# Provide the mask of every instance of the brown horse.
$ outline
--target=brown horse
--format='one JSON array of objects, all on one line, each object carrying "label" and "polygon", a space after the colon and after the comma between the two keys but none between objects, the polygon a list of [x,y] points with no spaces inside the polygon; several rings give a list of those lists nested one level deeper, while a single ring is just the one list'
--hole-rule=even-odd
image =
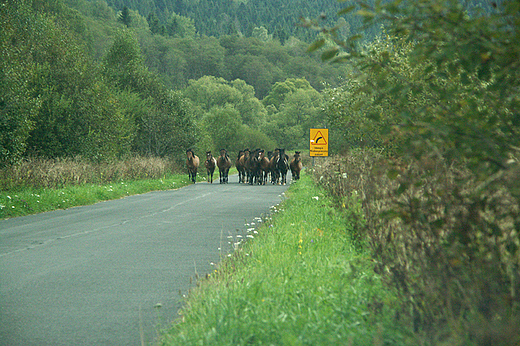
[{"label": "brown horse", "polygon": [[285,149],[283,148],[278,148],[278,155],[276,156],[275,163],[275,169],[277,176],[276,183],[283,185],[287,184],[286,183],[286,178],[287,172],[289,168],[289,159],[288,155],[285,154]]},{"label": "brown horse", "polygon": [[187,157],[186,164],[188,169],[189,179],[190,180],[194,183],[196,182],[196,176],[200,161],[198,156],[195,155],[192,149],[188,149],[186,152]]},{"label": "brown horse", "polygon": [[259,154],[260,176],[259,175],[261,185],[265,185],[269,175],[270,171],[270,163],[268,157],[265,156],[265,151],[262,149]]},{"label": "brown horse", "polygon": [[255,150],[251,152],[249,158],[246,162],[246,168],[249,172],[248,183],[251,185],[260,183],[261,168],[260,167],[260,155],[261,149],[255,149]]},{"label": "brown horse", "polygon": [[271,174],[271,183],[275,185],[278,179],[278,173],[276,169],[276,163],[279,153],[279,149],[275,149],[275,151],[273,152],[271,152],[271,156],[269,160],[269,167]]},{"label": "brown horse", "polygon": [[227,150],[223,149],[220,150],[220,155],[217,160],[217,166],[219,167],[219,171],[220,183],[222,184],[224,183],[228,183],[228,176],[229,170],[231,166],[231,161],[227,153]]},{"label": "brown horse", "polygon": [[244,168],[243,169],[244,173],[242,182],[245,183],[249,181],[250,172],[248,164],[250,157],[250,150],[245,148],[244,153],[240,158],[239,161],[240,166]]},{"label": "brown horse", "polygon": [[302,168],[301,156],[299,151],[296,151],[292,159],[291,158],[290,167],[291,173],[294,180],[299,180],[300,176],[300,172]]},{"label": "brown horse", "polygon": [[245,169],[244,165],[241,161],[241,158],[244,154],[244,150],[240,150],[237,157],[235,164],[236,167],[238,171],[239,177],[239,183],[241,183],[245,182]]},{"label": "brown horse", "polygon": [[215,170],[216,164],[217,163],[211,152],[212,151],[207,151],[206,154],[207,159],[205,162],[205,166],[207,170],[207,174],[208,180],[211,184],[213,180],[213,175]]}]

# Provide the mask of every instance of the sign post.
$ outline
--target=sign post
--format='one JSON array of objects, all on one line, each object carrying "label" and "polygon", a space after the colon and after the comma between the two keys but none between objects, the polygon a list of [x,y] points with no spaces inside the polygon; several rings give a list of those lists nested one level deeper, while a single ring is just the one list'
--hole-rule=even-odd
[{"label": "sign post", "polygon": [[310,129],[310,157],[323,156],[328,156],[328,129]]}]

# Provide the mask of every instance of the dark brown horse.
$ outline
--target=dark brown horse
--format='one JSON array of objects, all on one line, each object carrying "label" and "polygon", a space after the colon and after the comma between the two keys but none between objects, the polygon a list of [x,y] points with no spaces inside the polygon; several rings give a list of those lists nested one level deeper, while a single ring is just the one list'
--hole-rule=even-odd
[{"label": "dark brown horse", "polygon": [[229,170],[231,166],[231,161],[227,153],[227,149],[221,149],[220,151],[220,155],[217,159],[217,165],[219,168],[220,183],[222,184],[224,183],[228,183],[228,176]]},{"label": "dark brown horse", "polygon": [[186,164],[188,169],[189,179],[190,180],[194,183],[196,182],[196,176],[200,161],[198,156],[195,155],[192,149],[188,149],[186,152],[187,157]]},{"label": "dark brown horse", "polygon": [[285,149],[279,147],[278,151],[278,155],[276,159],[276,162],[275,169],[277,172],[280,179],[278,183],[282,185],[286,185],[286,178],[287,172],[289,168],[288,155],[285,154]]},{"label": "dark brown horse", "polygon": [[249,172],[249,178],[248,183],[251,185],[260,183],[261,168],[260,167],[260,155],[261,149],[256,149],[250,154],[249,158],[246,162],[246,168]]},{"label": "dark brown horse", "polygon": [[271,156],[269,160],[269,169],[271,173],[271,183],[275,185],[278,179],[278,173],[276,169],[276,162],[278,158],[279,153],[279,149],[275,149],[275,151],[273,152],[271,152]]},{"label": "dark brown horse", "polygon": [[207,174],[208,180],[211,184],[213,180],[213,176],[215,169],[217,163],[211,152],[212,151],[207,151],[206,154],[207,159],[205,162],[205,166],[207,170]]},{"label": "dark brown horse", "polygon": [[237,157],[235,164],[236,167],[238,171],[239,177],[239,183],[241,183],[245,182],[245,174],[246,174],[244,165],[241,161],[241,157],[244,156],[244,150],[240,150]]},{"label": "dark brown horse", "polygon": [[296,151],[292,159],[291,158],[290,167],[291,172],[293,180],[299,180],[300,176],[300,172],[302,168],[301,156],[299,151]]}]

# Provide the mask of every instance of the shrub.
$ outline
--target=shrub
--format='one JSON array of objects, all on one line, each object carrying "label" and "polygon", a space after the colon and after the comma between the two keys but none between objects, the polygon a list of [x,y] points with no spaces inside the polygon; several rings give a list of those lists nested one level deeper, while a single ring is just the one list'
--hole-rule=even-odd
[{"label": "shrub", "polygon": [[519,187],[516,178],[520,169],[516,165],[482,182],[463,165],[457,162],[436,161],[429,159],[406,164],[398,160],[386,157],[375,151],[360,150],[349,152],[346,156],[330,160],[314,170],[315,179],[341,202],[340,207],[349,208],[361,202],[366,227],[357,230],[358,236],[368,241],[377,264],[376,271],[387,276],[388,284],[397,287],[407,307],[402,313],[409,318],[416,332],[422,333],[435,344],[448,340],[452,344],[505,345],[520,342],[520,332],[513,327],[520,321],[520,300],[518,293],[520,286],[520,268],[518,227],[520,223],[519,202],[509,190],[511,186]]}]

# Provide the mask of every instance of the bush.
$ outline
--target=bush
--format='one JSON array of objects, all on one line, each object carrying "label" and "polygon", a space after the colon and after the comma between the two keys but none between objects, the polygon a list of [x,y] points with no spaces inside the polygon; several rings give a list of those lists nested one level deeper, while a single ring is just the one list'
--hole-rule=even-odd
[{"label": "bush", "polygon": [[520,224],[519,202],[509,190],[511,186],[520,187],[516,179],[520,170],[517,164],[483,182],[462,164],[428,159],[407,164],[395,159],[386,157],[375,151],[359,150],[349,152],[346,156],[333,159],[314,170],[315,179],[340,201],[339,207],[352,208],[361,203],[366,227],[356,229],[358,237],[368,241],[377,264],[376,270],[387,277],[389,285],[397,287],[407,308],[402,311],[403,318],[408,318],[416,331],[435,344],[446,342],[453,344],[499,345],[514,344],[520,342],[520,332],[513,327],[520,322],[520,279],[519,270],[520,266],[518,229]]}]

